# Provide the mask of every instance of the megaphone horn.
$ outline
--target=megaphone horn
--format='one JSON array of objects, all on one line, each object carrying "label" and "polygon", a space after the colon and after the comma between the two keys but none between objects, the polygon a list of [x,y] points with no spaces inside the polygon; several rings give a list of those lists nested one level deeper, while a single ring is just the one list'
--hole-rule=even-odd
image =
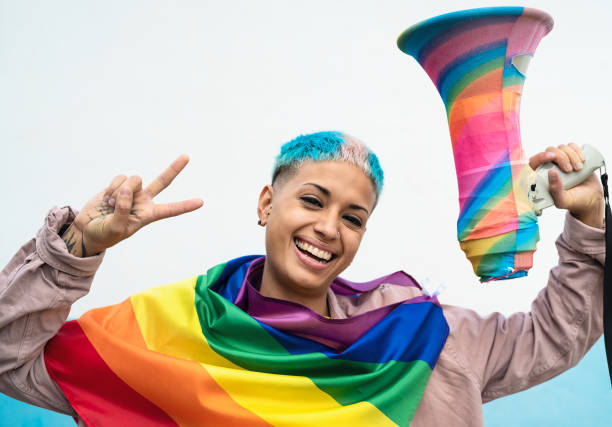
[{"label": "megaphone horn", "polygon": [[476,273],[483,281],[524,276],[533,264],[532,256],[539,238],[536,214],[529,200],[527,190],[534,179],[521,145],[519,118],[520,99],[527,66],[539,42],[554,27],[551,16],[535,9],[516,7],[492,7],[455,12],[428,19],[407,29],[399,36],[397,44],[402,51],[414,57],[425,70],[438,89],[446,108],[458,181],[460,210],[457,226],[458,239]]},{"label": "megaphone horn", "polygon": [[541,39],[552,29],[553,21],[549,15],[539,10],[519,7],[494,7],[468,10],[446,14],[426,20],[407,29],[399,36],[397,44],[402,51],[413,56],[425,70],[438,89],[446,108],[458,181],[460,210],[457,226],[458,239],[476,274],[484,281],[525,276],[532,265],[533,255],[539,236],[536,216],[553,202],[548,190],[548,169],[555,169],[560,173],[564,188],[572,188],[605,164],[602,155],[593,147],[586,145],[582,148],[586,159],[582,170],[565,174],[554,164],[541,165],[534,173],[529,166],[521,145],[519,122],[520,99],[527,67]]}]

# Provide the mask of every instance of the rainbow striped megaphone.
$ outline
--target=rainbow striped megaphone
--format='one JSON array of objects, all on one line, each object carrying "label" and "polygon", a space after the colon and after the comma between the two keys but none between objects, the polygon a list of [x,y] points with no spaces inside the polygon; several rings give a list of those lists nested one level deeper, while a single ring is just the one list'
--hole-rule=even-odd
[{"label": "rainbow striped megaphone", "polygon": [[[552,199],[548,193],[547,169],[555,166],[548,164],[535,172],[530,168],[521,144],[519,121],[520,100],[527,67],[540,41],[554,26],[550,15],[535,9],[519,7],[492,7],[455,12],[431,18],[410,27],[399,36],[397,44],[402,51],[414,57],[425,70],[436,86],[446,108],[458,182],[460,211],[457,226],[458,241],[481,281],[486,281],[524,276],[533,264],[533,256],[539,236],[537,218],[543,208],[552,205]],[[584,146],[586,161],[582,171],[567,174],[561,173],[565,189],[577,185],[603,164],[603,156],[592,147]]]}]

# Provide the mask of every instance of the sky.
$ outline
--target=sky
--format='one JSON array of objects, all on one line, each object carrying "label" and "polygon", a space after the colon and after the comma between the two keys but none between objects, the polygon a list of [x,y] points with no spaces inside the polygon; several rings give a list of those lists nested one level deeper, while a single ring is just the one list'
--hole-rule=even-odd
[{"label": "sky", "polygon": [[[563,227],[564,212],[549,207],[540,219],[541,237],[529,277],[480,285],[456,240],[457,185],[443,103],[421,66],[398,50],[394,41],[405,28],[425,18],[460,9],[508,4],[500,1],[264,1],[54,1],[0,1],[0,149],[4,225],[0,230],[0,264],[6,264],[21,244],[34,236],[50,207],[70,205],[77,209],[119,174],[139,174],[147,184],[182,152],[191,155],[190,165],[158,199],[161,203],[200,196],[206,204],[199,211],[151,225],[107,252],[89,295],[73,305],[72,318],[91,308],[115,303],[140,290],[200,274],[208,267],[243,254],[264,252],[263,229],[257,226],[256,203],[260,188],[269,182],[273,159],[282,143],[298,135],[321,130],[342,130],[363,140],[378,154],[386,175],[386,185],[356,259],[343,276],[353,281],[364,281],[401,269],[434,286],[442,285],[441,302],[473,308],[480,313],[527,311],[557,260],[554,242]],[[609,126],[611,89],[607,82],[612,71],[612,8],[606,0],[577,2],[544,0],[523,4],[546,11],[555,19],[555,29],[542,40],[529,67],[521,107],[522,144],[528,155],[562,143],[592,144],[612,160]]]}]

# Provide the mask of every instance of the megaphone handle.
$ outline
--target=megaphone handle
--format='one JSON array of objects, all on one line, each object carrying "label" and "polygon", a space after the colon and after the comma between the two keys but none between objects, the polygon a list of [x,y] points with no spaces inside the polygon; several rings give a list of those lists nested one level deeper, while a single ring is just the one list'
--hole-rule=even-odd
[{"label": "megaphone handle", "polygon": [[536,168],[536,177],[535,186],[530,193],[532,201],[536,208],[541,211],[541,210],[554,204],[552,197],[549,192],[548,179],[548,170],[555,170],[560,174],[563,188],[568,189],[575,187],[586,179],[596,170],[604,165],[604,159],[600,152],[586,143],[582,148],[585,157],[585,161],[581,170],[567,173],[562,171],[557,165],[551,162],[545,163]]},{"label": "megaphone handle", "polygon": [[565,189],[569,189],[575,187],[587,178],[602,165],[600,159],[593,156],[586,157],[582,170],[567,172],[562,171],[556,164],[548,163],[540,166],[536,169],[536,173],[546,175],[546,179],[548,179],[548,171],[552,169],[557,171],[560,175],[564,190]]}]

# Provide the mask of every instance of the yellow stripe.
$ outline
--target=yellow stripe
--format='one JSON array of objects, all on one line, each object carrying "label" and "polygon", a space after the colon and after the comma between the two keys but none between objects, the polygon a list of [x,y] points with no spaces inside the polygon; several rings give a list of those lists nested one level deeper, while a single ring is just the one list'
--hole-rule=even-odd
[{"label": "yellow stripe", "polygon": [[502,240],[510,233],[515,231],[510,231],[510,232],[490,237],[460,242],[460,247],[466,254],[467,258],[478,257],[484,255],[489,254],[491,248]]},{"label": "yellow stripe", "polygon": [[[315,385],[309,377],[272,374],[248,371],[217,354],[210,346],[201,330],[198,317],[194,308],[196,277],[170,285],[154,288],[132,297],[132,305],[145,341],[149,349],[180,358],[198,361],[224,390],[239,404],[273,425],[285,426],[316,425],[353,426],[357,425],[390,426],[396,425],[377,408],[368,402],[364,402],[343,406]],[[205,399],[205,391],[201,392]]]}]

